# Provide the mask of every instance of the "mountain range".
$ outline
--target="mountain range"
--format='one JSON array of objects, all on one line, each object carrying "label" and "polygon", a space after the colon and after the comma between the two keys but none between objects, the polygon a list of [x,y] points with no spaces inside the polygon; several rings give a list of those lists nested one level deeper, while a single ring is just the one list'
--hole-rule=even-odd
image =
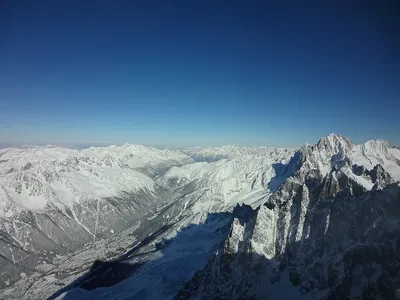
[{"label": "mountain range", "polygon": [[314,145],[306,145],[296,149],[261,147],[257,148],[228,146],[203,148],[159,149],[135,145],[97,147],[75,150],[51,146],[1,149],[0,155],[0,299],[266,299],[296,298],[313,299],[393,299],[400,296],[400,159],[400,150],[381,140],[373,140],[357,145],[344,136],[332,134],[321,139]]}]

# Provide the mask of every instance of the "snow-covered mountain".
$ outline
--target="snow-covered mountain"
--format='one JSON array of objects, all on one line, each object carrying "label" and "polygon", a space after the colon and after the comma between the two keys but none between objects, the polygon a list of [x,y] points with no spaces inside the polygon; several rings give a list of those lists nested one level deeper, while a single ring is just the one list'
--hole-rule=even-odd
[{"label": "snow-covered mountain", "polygon": [[236,207],[228,236],[204,269],[196,274],[177,295],[175,299],[263,299],[301,298],[310,299],[395,299],[399,292],[400,275],[398,271],[400,267],[400,189],[398,181],[400,168],[399,159],[400,151],[390,149],[385,141],[370,141],[362,145],[355,145],[344,137],[331,135],[312,146],[306,146],[297,151],[289,164],[295,164],[294,172],[263,205],[254,210],[246,206]]},{"label": "snow-covered mountain", "polygon": [[154,176],[163,172],[171,167],[193,162],[191,158],[177,151],[161,150],[133,145],[125,145],[120,147],[92,148],[79,151],[55,147],[34,147],[22,149],[0,149],[0,236],[0,286],[19,278],[21,273],[28,273],[41,261],[48,261],[55,253],[60,254],[74,250],[91,241],[109,237],[113,234],[136,224],[147,215],[166,205],[174,199],[171,193],[154,182]]},{"label": "snow-covered mountain", "polygon": [[[182,149],[182,151],[190,156],[197,161],[203,161],[210,162],[217,161],[223,159],[227,159],[239,156],[261,155],[265,153],[271,153],[269,152],[279,151],[279,149],[272,147],[241,147],[226,145],[227,146],[209,147],[194,147],[190,148]],[[286,149],[284,150],[291,151],[295,149]]]},{"label": "snow-covered mountain", "polygon": [[[4,282],[10,283],[22,277],[18,282],[0,291],[0,298],[41,299],[51,296],[60,299],[167,299],[264,298],[267,292],[272,299],[298,296],[311,298],[365,296],[367,284],[376,284],[369,289],[371,295],[384,295],[387,290],[380,288],[379,284],[395,284],[400,277],[389,269],[399,263],[394,251],[400,251],[399,230],[399,204],[400,152],[383,141],[369,141],[358,146],[343,136],[329,135],[314,145],[306,145],[297,150],[272,148],[248,148],[231,146],[174,150],[163,150],[131,145],[91,148],[80,151],[50,147],[0,150],[1,192],[0,201],[3,213],[0,222],[2,235],[0,253],[8,264],[1,270]],[[57,247],[44,246],[42,235],[48,237]],[[362,260],[356,258],[371,252]],[[352,274],[359,279],[354,282]],[[18,260],[30,262],[21,264]]]},{"label": "snow-covered mountain", "polygon": [[162,176],[157,182],[162,185],[172,188],[175,192],[182,193],[188,201],[189,204],[193,203],[193,208],[194,212],[201,211],[216,212],[234,207],[238,203],[247,203],[255,206],[264,201],[267,196],[284,180],[286,174],[282,166],[289,161],[294,152],[287,149],[256,148],[256,149],[247,148],[229,147],[232,151],[230,158],[226,158],[213,162],[199,162],[179,167],[173,167]]}]

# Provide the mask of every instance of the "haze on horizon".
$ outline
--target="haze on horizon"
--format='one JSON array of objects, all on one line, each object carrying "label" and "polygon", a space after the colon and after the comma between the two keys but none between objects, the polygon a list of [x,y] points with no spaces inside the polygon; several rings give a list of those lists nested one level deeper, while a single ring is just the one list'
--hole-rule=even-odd
[{"label": "haze on horizon", "polygon": [[392,144],[400,144],[400,51],[398,9],[396,1],[362,2],[338,0],[333,3],[322,1],[282,1],[223,2],[219,1],[184,2],[172,1],[140,2],[56,1],[2,1],[0,8],[0,21],[3,29],[0,34],[0,144],[108,145],[128,143],[152,145],[266,145],[291,147],[314,142],[332,132],[347,136],[357,143],[376,138],[388,140]]}]

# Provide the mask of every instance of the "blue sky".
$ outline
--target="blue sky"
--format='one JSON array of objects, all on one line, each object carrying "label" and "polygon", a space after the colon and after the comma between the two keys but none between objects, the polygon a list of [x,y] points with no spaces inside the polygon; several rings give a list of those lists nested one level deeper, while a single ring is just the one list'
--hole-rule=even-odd
[{"label": "blue sky", "polygon": [[332,132],[343,134],[358,142],[373,138],[383,138],[392,143],[400,143],[400,41],[400,27],[396,12],[396,1],[338,1],[204,1],[2,1],[0,7],[0,142],[11,143],[95,144],[132,143],[175,145],[213,145],[222,144],[290,146],[316,142],[319,138]]}]

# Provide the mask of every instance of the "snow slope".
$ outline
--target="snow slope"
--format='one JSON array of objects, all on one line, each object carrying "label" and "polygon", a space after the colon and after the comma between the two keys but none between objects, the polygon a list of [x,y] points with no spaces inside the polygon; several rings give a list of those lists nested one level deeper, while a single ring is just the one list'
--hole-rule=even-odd
[{"label": "snow slope", "polygon": [[266,153],[270,153],[276,151],[294,151],[294,149],[281,149],[273,147],[240,147],[228,145],[223,146],[213,147],[195,147],[182,149],[182,151],[190,156],[197,161],[203,161],[210,162],[217,161],[223,159],[228,159],[233,158],[239,156],[253,156],[262,155]]},{"label": "snow slope", "polygon": [[164,206],[174,199],[169,191],[157,185],[154,181],[154,176],[173,166],[194,162],[191,158],[177,151],[163,150],[134,145],[124,145],[119,147],[115,146],[85,149],[81,151],[49,146],[43,147],[32,147],[21,149],[13,148],[0,150],[0,231],[3,238],[0,241],[0,266],[0,278],[4,279],[0,285],[7,281],[11,282],[20,277],[20,273],[29,273],[41,261],[51,259],[55,253],[63,253],[74,250],[84,244],[95,240],[109,237],[113,234],[134,225],[147,215]]},{"label": "snow slope", "polygon": [[[88,211],[76,220],[89,220],[84,225],[88,234],[80,239],[87,243],[93,235],[93,224],[98,223],[99,237],[94,244],[88,244],[82,249],[76,247],[64,252],[56,249],[58,256],[43,255],[29,266],[34,266],[31,271],[15,270],[15,278],[20,278],[22,272],[29,275],[1,291],[0,296],[13,299],[42,299],[50,296],[67,299],[135,298],[152,299],[222,298],[239,299],[253,296],[262,300],[266,292],[316,298],[339,292],[327,289],[327,283],[337,282],[338,287],[350,273],[338,273],[337,281],[324,277],[332,267],[340,271],[353,246],[369,234],[367,242],[384,251],[390,251],[378,242],[385,238],[373,228],[380,228],[394,244],[399,222],[395,200],[397,196],[395,181],[400,177],[400,150],[388,147],[385,141],[371,141],[357,146],[345,137],[331,134],[314,145],[306,145],[297,150],[273,148],[251,148],[230,146],[176,150],[162,150],[130,145],[86,149],[80,151],[64,149],[39,150],[50,153],[41,158],[25,160],[24,150],[12,149],[17,154],[0,157],[4,182],[6,177],[20,183],[23,177],[14,177],[13,172],[43,174],[48,164],[54,172],[54,177],[81,193],[92,190],[96,200],[82,206],[83,198],[73,197],[69,200],[57,201],[51,198],[49,206],[32,207],[30,195],[14,199],[18,211],[52,211],[72,206],[75,216],[81,211]],[[374,280],[379,277],[377,271],[388,266],[376,258],[371,266],[353,264],[361,273],[357,273],[362,280]],[[318,259],[321,250],[328,261],[335,261],[336,265],[307,261],[308,253]],[[53,182],[43,184],[58,195],[60,191]],[[60,226],[66,232],[75,226],[70,222]],[[352,236],[334,233],[336,229],[352,232]],[[357,291],[354,283],[353,295],[365,293],[361,285]],[[98,173],[91,182],[84,172]],[[27,246],[17,241],[18,251],[23,251]],[[377,270],[366,277],[362,273],[368,269]],[[55,241],[62,233],[52,233],[50,238]],[[98,222],[92,216],[94,211],[100,211]],[[384,201],[383,211],[374,204]],[[45,175],[40,175],[38,182],[43,183],[46,179]],[[25,222],[31,230],[38,226]],[[330,243],[335,243],[334,251],[330,252]],[[235,208],[238,203],[251,205]],[[303,269],[307,270],[307,275],[298,274]],[[36,212],[32,215],[37,220],[40,213]],[[69,215],[67,210],[58,216]],[[34,162],[23,170],[30,160]],[[6,175],[8,168],[15,169]],[[373,212],[365,214],[372,206]],[[62,167],[70,176],[63,174]]]},{"label": "snow slope", "polygon": [[201,211],[212,211],[212,212],[232,209],[238,203],[245,202],[251,204],[255,204],[266,201],[268,195],[279,186],[287,174],[285,167],[293,154],[293,151],[287,149],[259,148],[252,149],[236,147],[227,147],[233,151],[228,158],[210,162],[199,162],[181,167],[176,167],[172,168],[161,177],[159,183],[165,186],[170,186],[177,192],[182,192],[188,200],[189,204],[196,198],[196,202],[193,206],[194,212]]}]

